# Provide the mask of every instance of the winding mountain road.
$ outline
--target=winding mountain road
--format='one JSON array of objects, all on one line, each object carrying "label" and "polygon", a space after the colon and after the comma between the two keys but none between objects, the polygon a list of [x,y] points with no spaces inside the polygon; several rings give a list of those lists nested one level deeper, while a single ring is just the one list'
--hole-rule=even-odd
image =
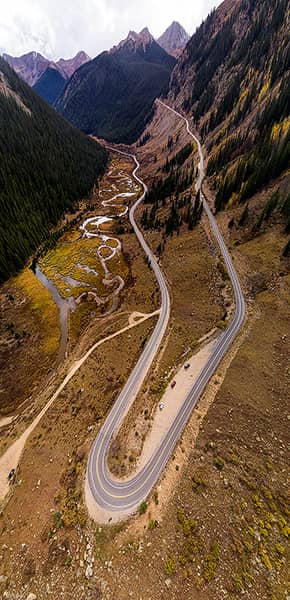
[{"label": "winding mountain road", "polygon": [[135,174],[140,166],[135,156],[130,154],[136,164],[133,175],[143,188],[143,194],[130,209],[129,218],[139,241],[146,254],[157,279],[161,293],[161,307],[158,321],[150,339],[98,434],[93,444],[89,457],[85,490],[87,503],[91,515],[101,522],[116,521],[133,513],[147,497],[164,469],[199,398],[223,357],[239,331],[245,317],[245,304],[240,284],[228,251],[212,214],[202,192],[201,187],[204,174],[204,164],[200,142],[190,130],[189,123],[186,118],[162,102],[157,101],[184,121],[188,132],[197,145],[199,156],[199,173],[196,189],[200,191],[205,211],[225,262],[233,286],[235,301],[235,313],[230,325],[219,337],[208,360],[185,399],[176,417],[158,447],[152,454],[147,464],[128,480],[116,480],[108,470],[107,459],[110,444],[136,397],[142,385],[160,345],[168,323],[170,312],[170,300],[165,280],[154,255],[148,246],[135,221],[134,214],[137,207],[143,200],[147,190],[146,184]]}]

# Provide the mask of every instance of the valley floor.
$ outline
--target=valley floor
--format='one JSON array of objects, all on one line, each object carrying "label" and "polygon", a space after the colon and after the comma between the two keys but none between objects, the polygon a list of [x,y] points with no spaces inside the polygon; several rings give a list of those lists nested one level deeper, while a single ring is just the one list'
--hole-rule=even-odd
[{"label": "valley floor", "polygon": [[[26,445],[12,494],[0,517],[0,593],[9,600],[25,600],[31,591],[38,599],[89,600],[160,600],[201,600],[245,597],[250,600],[285,600],[287,523],[286,487],[287,397],[289,374],[287,363],[287,344],[289,333],[289,268],[280,258],[285,239],[278,226],[253,239],[238,237],[227,225],[230,218],[241,211],[233,207],[229,213],[220,215],[219,224],[226,238],[247,297],[248,317],[245,327],[219,368],[196,408],[165,473],[141,514],[124,523],[112,526],[99,526],[88,519],[82,493],[88,451],[99,427],[137,359],[154,325],[154,317],[106,342],[106,352],[100,347],[84,363],[37,426]],[[123,476],[136,464],[147,434],[154,422],[154,415],[165,387],[192,351],[199,349],[197,341],[219,324],[226,312],[231,316],[232,296],[217,266],[218,261],[204,216],[203,222],[191,232],[184,226],[167,241],[161,262],[172,292],[172,319],[162,352],[112,448],[110,459],[113,472]],[[28,403],[22,413],[20,398],[26,398],[25,386],[19,388],[19,400],[14,407],[21,419],[1,427],[2,451],[31,420],[72,363],[83,355],[93,343],[122,328],[133,311],[149,313],[158,308],[158,294],[154,280],[135,239],[124,223],[125,230],[116,235],[121,240],[126,274],[118,311],[102,319],[95,319],[87,314],[72,320],[69,354],[65,363],[54,374],[50,360],[49,389],[37,399],[37,383],[33,404]],[[168,157],[167,139],[170,132],[176,142],[175,151],[186,143],[177,120],[164,114],[159,106],[155,119],[158,139],[154,141],[153,122],[148,146],[138,149],[138,154],[144,161],[145,178]],[[18,294],[17,281],[7,283],[1,301],[10,302],[8,293]],[[155,251],[159,242],[158,232],[145,233],[146,238]],[[25,360],[32,361],[35,355],[31,349]],[[31,301],[26,290],[24,307]],[[155,163],[157,148],[162,148]]]}]

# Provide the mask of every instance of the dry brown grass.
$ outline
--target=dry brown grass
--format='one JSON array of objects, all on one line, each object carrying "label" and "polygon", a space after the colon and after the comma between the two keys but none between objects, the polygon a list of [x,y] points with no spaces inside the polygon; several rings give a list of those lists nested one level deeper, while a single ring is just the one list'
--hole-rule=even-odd
[{"label": "dry brown grass", "polygon": [[[162,267],[167,279],[172,301],[170,325],[162,353],[155,363],[142,389],[112,446],[112,451],[110,457],[110,464],[115,473],[123,474],[128,471],[132,470],[141,451],[145,437],[151,422],[151,418],[169,378],[174,376],[174,373],[185,359],[185,352],[190,353],[196,347],[197,341],[220,321],[226,310],[220,289],[223,284],[222,279],[216,265],[216,258],[211,254],[208,240],[200,225],[192,232],[188,232],[186,228],[182,228],[180,234],[168,239],[162,259]],[[145,236],[153,249],[158,243],[158,234],[153,233]],[[143,433],[139,435],[135,435],[136,430]]]},{"label": "dry brown grass", "polygon": [[43,382],[54,364],[57,356],[59,336],[58,311],[49,293],[40,283],[30,269],[25,269],[21,274],[7,282],[2,288],[0,293],[1,311],[3,316],[0,323],[1,333],[0,358],[1,381],[0,388],[0,409],[2,413],[8,413],[14,410],[32,394],[37,385]]}]

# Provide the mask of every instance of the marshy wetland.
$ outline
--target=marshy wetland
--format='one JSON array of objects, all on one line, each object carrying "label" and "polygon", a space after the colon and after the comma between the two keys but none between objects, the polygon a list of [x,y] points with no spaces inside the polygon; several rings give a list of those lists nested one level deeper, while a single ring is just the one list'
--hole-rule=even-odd
[{"label": "marshy wetland", "polygon": [[48,289],[59,309],[60,323],[60,337],[59,360],[63,359],[65,355],[69,330],[69,319],[71,314],[72,321],[78,319],[77,313],[91,312],[94,317],[106,316],[117,308],[120,293],[124,287],[128,269],[122,253],[122,247],[117,232],[124,232],[128,209],[127,203],[136,199],[139,187],[131,176],[132,164],[131,160],[121,156],[112,156],[108,171],[104,177],[93,199],[93,206],[82,222],[65,233],[58,241],[55,247],[47,252],[39,261],[36,268],[36,275],[44,286]]}]

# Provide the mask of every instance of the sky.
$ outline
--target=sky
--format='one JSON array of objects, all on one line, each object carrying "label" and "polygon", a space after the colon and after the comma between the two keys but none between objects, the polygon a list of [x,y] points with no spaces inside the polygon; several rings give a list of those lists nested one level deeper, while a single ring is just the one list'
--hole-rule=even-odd
[{"label": "sky", "polygon": [[191,36],[213,7],[219,4],[221,0],[33,0],[0,0],[0,54],[5,52],[14,56],[18,56],[32,50],[37,51],[50,59],[55,60],[61,57],[66,58],[74,56],[78,50],[85,50],[92,58],[104,50],[108,50],[127,36],[130,29],[139,32],[143,27],[147,26],[154,37],[160,36],[173,20],[179,21]]}]

